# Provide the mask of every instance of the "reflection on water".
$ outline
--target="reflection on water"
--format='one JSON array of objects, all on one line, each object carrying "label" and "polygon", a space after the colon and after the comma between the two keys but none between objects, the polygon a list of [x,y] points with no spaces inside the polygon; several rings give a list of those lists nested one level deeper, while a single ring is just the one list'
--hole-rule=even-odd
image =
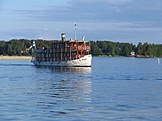
[{"label": "reflection on water", "polygon": [[[51,80],[53,79],[50,80],[46,82],[40,82],[43,84],[39,84],[39,88],[38,86],[39,92],[41,92],[41,94],[49,97],[53,97],[58,99],[62,98],[60,99],[66,99],[70,100],[74,102],[81,101],[90,101],[90,96],[89,98],[91,91],[91,82],[87,80],[76,80],[78,81],[74,80]],[[60,103],[59,101],[58,103]]]},{"label": "reflection on water", "polygon": [[91,67],[50,67],[40,66],[36,66],[36,68],[47,69],[48,69],[54,72],[63,72],[64,73],[69,72],[72,73],[70,72],[77,73],[82,73],[87,74],[91,73]]},{"label": "reflection on water", "polygon": [[162,103],[162,67],[161,65],[157,65],[153,59],[122,58],[111,58],[104,57],[100,58],[94,58],[92,68],[76,68],[54,67],[50,68],[44,67],[38,67],[32,66],[29,61],[0,61],[0,70],[1,68],[0,77],[0,120],[5,121],[69,121],[120,121],[118,120],[137,121],[141,120],[150,121],[161,121]]},{"label": "reflection on water", "polygon": [[[51,115],[51,117],[57,117],[54,115],[60,115],[72,113],[77,112],[84,112],[92,109],[92,107],[85,105],[91,103],[92,82],[91,81],[91,68],[89,67],[47,67],[38,67],[36,68],[40,70],[37,73],[42,70],[45,71],[44,69],[46,69],[46,70],[50,76],[46,76],[49,78],[38,78],[37,82],[37,91],[38,95],[40,95],[41,99],[37,101],[37,106],[44,109],[48,109],[48,113],[49,111]],[[75,105],[79,105],[79,107],[77,106]]]}]

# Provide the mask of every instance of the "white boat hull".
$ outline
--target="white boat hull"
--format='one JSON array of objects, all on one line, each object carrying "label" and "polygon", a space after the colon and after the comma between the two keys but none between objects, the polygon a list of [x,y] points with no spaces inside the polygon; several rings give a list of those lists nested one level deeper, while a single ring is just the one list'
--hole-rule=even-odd
[{"label": "white boat hull", "polygon": [[79,59],[67,61],[53,62],[40,62],[33,60],[31,61],[37,66],[53,66],[68,67],[91,67],[92,57],[91,53],[90,55],[86,55],[83,57]]}]

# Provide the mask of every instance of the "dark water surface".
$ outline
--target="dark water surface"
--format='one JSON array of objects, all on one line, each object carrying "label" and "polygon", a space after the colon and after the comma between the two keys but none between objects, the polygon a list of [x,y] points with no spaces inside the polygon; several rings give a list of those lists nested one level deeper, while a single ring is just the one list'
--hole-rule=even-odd
[{"label": "dark water surface", "polygon": [[162,63],[158,65],[157,60],[153,59],[120,58],[95,57],[97,58],[93,58],[93,63],[92,68],[55,68],[35,67],[28,61],[0,61],[0,121],[162,121]]}]

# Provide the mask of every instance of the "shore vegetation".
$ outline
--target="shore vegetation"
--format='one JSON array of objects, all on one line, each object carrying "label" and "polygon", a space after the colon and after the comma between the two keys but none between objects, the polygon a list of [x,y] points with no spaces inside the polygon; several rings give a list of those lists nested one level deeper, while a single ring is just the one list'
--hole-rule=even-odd
[{"label": "shore vegetation", "polygon": [[[151,44],[146,42],[144,43],[139,42],[137,45],[130,43],[125,43],[106,41],[91,41],[91,52],[93,56],[116,56],[135,57],[144,57],[148,58],[157,57],[162,57],[162,44]],[[56,41],[58,40],[36,40],[18,39],[13,39],[9,41],[0,41],[0,55],[3,56],[30,56],[32,55],[32,51],[33,50],[29,49],[32,43],[32,41],[36,41],[36,44],[37,48],[44,48],[42,47],[48,48],[52,42]]]}]

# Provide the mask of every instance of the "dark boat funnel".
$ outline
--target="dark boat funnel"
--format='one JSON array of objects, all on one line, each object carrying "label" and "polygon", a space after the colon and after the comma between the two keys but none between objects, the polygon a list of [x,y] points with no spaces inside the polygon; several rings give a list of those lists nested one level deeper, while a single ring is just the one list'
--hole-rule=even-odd
[{"label": "dark boat funnel", "polygon": [[61,36],[62,42],[65,42],[65,37],[66,37],[65,33],[62,33]]}]

